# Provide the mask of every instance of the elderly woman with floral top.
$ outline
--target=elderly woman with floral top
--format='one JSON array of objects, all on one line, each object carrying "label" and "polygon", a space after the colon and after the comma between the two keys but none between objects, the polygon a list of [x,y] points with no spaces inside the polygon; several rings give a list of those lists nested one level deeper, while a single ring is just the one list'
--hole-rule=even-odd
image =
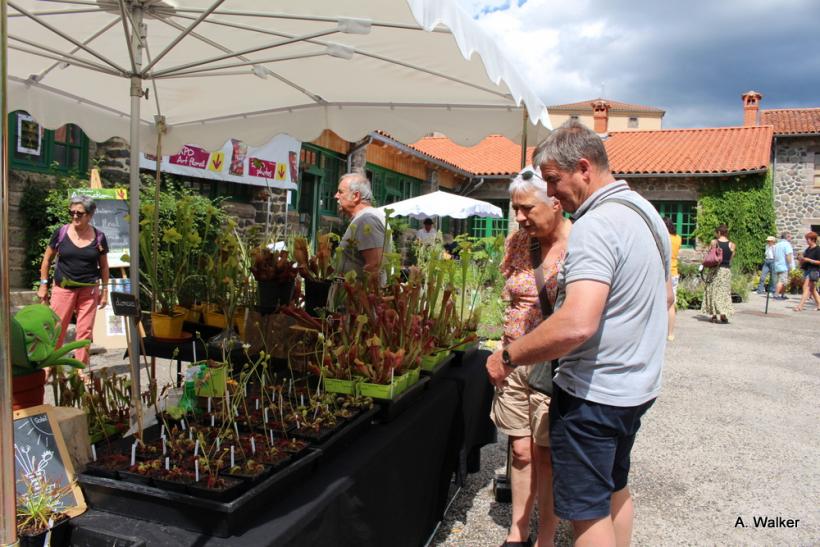
[{"label": "elderly woman with floral top", "polygon": [[[547,195],[547,187],[543,180],[531,170],[525,170],[511,182],[509,190],[519,229],[507,238],[501,270],[506,279],[503,295],[508,304],[505,312],[503,341],[504,346],[536,327],[543,319],[535,273],[534,260],[542,268],[547,296],[553,305],[558,291],[557,275],[563,261],[571,225],[563,216],[560,203]],[[512,448],[512,456],[510,481],[512,490],[512,525],[504,545],[509,547],[530,546],[529,523],[537,491],[539,502],[538,545],[552,545],[558,519],[553,513],[548,413],[549,397],[530,388],[527,379],[533,366],[520,366],[509,375],[495,394],[491,415],[498,429],[510,437]]]}]

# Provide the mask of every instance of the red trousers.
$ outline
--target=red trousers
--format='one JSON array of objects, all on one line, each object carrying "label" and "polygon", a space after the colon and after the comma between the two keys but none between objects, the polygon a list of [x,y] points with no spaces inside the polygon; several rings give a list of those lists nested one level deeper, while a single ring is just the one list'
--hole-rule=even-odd
[{"label": "red trousers", "polygon": [[[99,301],[99,287],[82,287],[71,289],[66,289],[55,285],[52,289],[50,305],[60,318],[62,327],[56,348],[62,347],[66,332],[74,311],[77,315],[75,340],[91,340],[96,311]],[[88,347],[75,349],[75,358],[88,365],[89,361]]]}]

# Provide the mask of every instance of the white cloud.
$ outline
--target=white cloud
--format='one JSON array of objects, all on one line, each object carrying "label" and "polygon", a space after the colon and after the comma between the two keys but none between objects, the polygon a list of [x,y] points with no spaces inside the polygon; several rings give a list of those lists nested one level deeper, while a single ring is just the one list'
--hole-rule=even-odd
[{"label": "white cloud", "polygon": [[520,0],[461,0],[487,31],[496,36],[520,72],[529,80],[546,104],[573,102],[600,96],[603,82],[607,98],[665,108],[665,127],[684,127],[733,124],[741,122],[740,93],[752,88],[764,93],[763,108],[820,106],[820,55],[820,3],[813,0],[784,0],[776,3],[764,0],[690,0],[684,9],[681,4],[643,0],[579,0],[571,3],[552,0],[529,0],[519,6]]}]

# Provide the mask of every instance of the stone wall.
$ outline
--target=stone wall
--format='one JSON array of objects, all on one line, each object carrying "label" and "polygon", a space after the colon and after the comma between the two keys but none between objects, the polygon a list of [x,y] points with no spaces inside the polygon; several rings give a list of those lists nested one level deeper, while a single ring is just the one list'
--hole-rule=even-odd
[{"label": "stone wall", "polygon": [[792,232],[794,245],[797,250],[803,250],[806,245],[803,235],[810,230],[812,225],[820,225],[820,189],[814,189],[815,156],[820,153],[820,137],[780,137],[775,138],[774,196],[776,215],[776,223],[778,234],[787,231]]},{"label": "stone wall", "polygon": [[24,282],[27,272],[37,268],[26,263],[26,255],[29,245],[34,243],[27,240],[25,233],[25,220],[20,208],[20,204],[24,189],[29,185],[41,185],[46,188],[55,187],[56,179],[54,175],[17,170],[9,170],[9,213],[8,217],[9,233],[9,283],[11,289],[24,289],[32,288]]},{"label": "stone wall", "polygon": [[698,201],[700,196],[700,189],[704,179],[696,177],[633,177],[616,175],[617,180],[622,178],[628,182],[630,187],[648,200],[654,201],[658,200],[665,201]]}]

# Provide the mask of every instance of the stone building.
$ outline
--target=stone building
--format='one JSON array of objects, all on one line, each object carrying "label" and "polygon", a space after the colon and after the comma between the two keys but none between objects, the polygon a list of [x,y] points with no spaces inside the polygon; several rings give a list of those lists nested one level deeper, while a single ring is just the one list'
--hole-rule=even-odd
[{"label": "stone building", "polygon": [[774,135],[773,150],[773,170],[774,196],[778,232],[789,231],[793,234],[796,248],[802,250],[806,246],[803,234],[809,231],[820,232],[820,108],[807,108],[803,109],[784,109],[762,110],[760,116],[760,123],[773,126]]}]

